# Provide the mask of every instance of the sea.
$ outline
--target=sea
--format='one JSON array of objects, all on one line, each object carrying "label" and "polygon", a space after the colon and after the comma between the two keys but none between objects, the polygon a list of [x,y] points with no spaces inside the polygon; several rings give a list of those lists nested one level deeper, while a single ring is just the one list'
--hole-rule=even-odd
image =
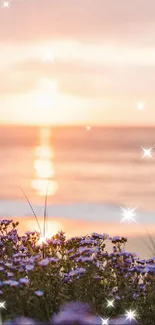
[{"label": "sea", "polygon": [[[20,231],[37,230],[37,224],[32,211],[32,207],[39,218],[42,227],[45,204],[46,212],[47,232],[49,236],[60,230],[65,231],[68,237],[84,235],[94,232],[107,233],[111,236],[119,235],[128,237],[127,248],[143,257],[147,257],[154,253],[150,242],[155,236],[155,128],[129,127],[92,127],[88,128],[84,126],[78,127],[50,127],[0,126],[0,218],[11,218],[20,221]],[[126,212],[133,211],[132,218],[128,218]],[[151,149],[146,156],[144,149]]]}]

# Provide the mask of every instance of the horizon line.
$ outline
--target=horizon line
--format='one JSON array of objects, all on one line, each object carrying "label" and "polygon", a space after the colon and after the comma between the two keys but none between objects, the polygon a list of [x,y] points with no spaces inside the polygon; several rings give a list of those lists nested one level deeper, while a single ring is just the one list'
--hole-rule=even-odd
[{"label": "horizon line", "polygon": [[127,125],[109,124],[95,124],[91,123],[73,124],[39,124],[26,124],[22,123],[18,124],[14,123],[0,123],[0,128],[6,128],[10,127],[15,128],[13,127],[22,128],[87,128],[87,126],[90,126],[92,128],[123,128],[121,129],[130,128],[151,128],[155,128],[155,124],[153,125],[133,125],[127,124]]},{"label": "horizon line", "polygon": [[55,125],[49,124],[45,125],[29,124],[31,125],[25,124],[0,124],[0,129],[5,128],[25,128],[23,129],[30,128],[37,128],[35,129],[46,128],[58,129],[60,128],[67,129],[77,128],[75,129],[85,128],[86,130],[87,126],[89,126],[93,129],[100,128],[109,129],[113,128],[114,129],[146,129],[150,128],[151,129],[155,128],[155,124],[153,125],[116,125],[108,124],[110,125],[98,124],[59,124]]}]

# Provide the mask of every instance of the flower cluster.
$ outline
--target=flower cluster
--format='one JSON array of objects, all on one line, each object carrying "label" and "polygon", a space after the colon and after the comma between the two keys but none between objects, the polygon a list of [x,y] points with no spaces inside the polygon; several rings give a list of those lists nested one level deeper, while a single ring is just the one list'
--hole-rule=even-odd
[{"label": "flower cluster", "polygon": [[[3,300],[7,301],[8,307],[3,316],[4,319],[18,315],[39,319],[39,321],[48,321],[51,315],[56,313],[59,309],[61,305],[68,301],[84,301],[92,305],[97,313],[103,317],[112,317],[123,314],[125,309],[132,308],[137,310],[139,321],[147,325],[148,314],[149,312],[149,325],[153,324],[155,313],[154,306],[155,300],[154,296],[155,284],[155,258],[147,260],[142,260],[133,253],[125,251],[126,238],[117,236],[112,238],[105,234],[99,234],[95,233],[85,236],[66,239],[65,234],[61,232],[57,234],[47,241],[47,245],[38,244],[41,235],[37,232],[27,232],[24,236],[20,236],[17,229],[18,223],[6,220],[0,221],[0,296]],[[107,299],[114,299],[115,303],[115,308],[111,309],[107,308]],[[112,251],[107,250],[107,240],[113,244]]]}]

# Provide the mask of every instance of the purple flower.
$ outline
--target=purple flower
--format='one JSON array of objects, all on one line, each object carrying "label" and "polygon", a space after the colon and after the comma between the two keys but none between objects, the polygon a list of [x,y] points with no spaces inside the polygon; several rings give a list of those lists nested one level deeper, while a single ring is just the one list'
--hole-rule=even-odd
[{"label": "purple flower", "polygon": [[117,300],[121,300],[120,296],[116,296],[115,299]]},{"label": "purple flower", "polygon": [[138,294],[134,293],[133,295],[133,299],[136,299],[138,296]]},{"label": "purple flower", "polygon": [[11,224],[13,221],[14,220],[1,220],[0,223],[2,225],[6,225],[6,226]]},{"label": "purple flower", "polygon": [[7,276],[9,277],[13,277],[15,275],[11,272],[7,272]]},{"label": "purple flower", "polygon": [[103,252],[102,251],[101,256],[106,257],[110,256],[109,255],[109,253],[107,252]]},{"label": "purple flower", "polygon": [[10,281],[10,286],[13,287],[15,287],[19,285],[19,283],[17,281],[13,280]]},{"label": "purple flower", "polygon": [[109,235],[107,234],[100,234],[94,232],[93,234],[92,232],[91,236],[94,238],[105,240],[106,239],[110,239]]},{"label": "purple flower", "polygon": [[100,280],[101,279],[100,276],[97,275],[97,276],[92,277],[97,280]]},{"label": "purple flower", "polygon": [[112,238],[112,243],[121,242],[123,243],[127,241],[128,240],[124,237],[118,236],[116,236]]},{"label": "purple flower", "polygon": [[35,295],[39,296],[43,296],[44,294],[44,292],[39,290],[38,290],[34,292],[35,294]]},{"label": "purple flower", "polygon": [[60,260],[57,258],[52,257],[50,258],[49,259],[50,262],[55,262],[56,263]]},{"label": "purple flower", "polygon": [[89,257],[84,257],[82,256],[76,259],[77,263],[78,262],[82,261],[80,262],[92,262],[93,260],[93,256]]},{"label": "purple flower", "polygon": [[79,249],[79,253],[82,254],[83,253],[87,254],[91,254],[92,253],[93,254],[98,252],[99,250],[99,248],[93,247],[94,248],[84,247],[80,247]]},{"label": "purple flower", "polygon": [[48,258],[41,260],[38,264],[42,266],[47,266],[49,263],[50,262]]},{"label": "purple flower", "polygon": [[69,272],[69,276],[72,276],[70,277],[74,276],[85,273],[86,271],[86,269],[84,268],[78,268]]},{"label": "purple flower", "polygon": [[22,284],[27,284],[31,281],[30,280],[26,278],[23,278],[19,279],[19,282]]},{"label": "purple flower", "polygon": [[155,258],[152,258],[147,261],[145,262],[147,263],[154,264],[155,262]]},{"label": "purple flower", "polygon": [[4,282],[3,280],[3,285],[10,285],[11,281],[12,280],[5,280]]},{"label": "purple flower", "polygon": [[9,285],[13,287],[15,287],[19,285],[19,283],[17,281],[13,280],[5,280],[7,281],[3,281],[3,285]]},{"label": "purple flower", "polygon": [[28,270],[29,271],[34,269],[34,265],[26,265],[26,270]]},{"label": "purple flower", "polygon": [[62,307],[61,308],[58,314],[54,315],[51,321],[53,325],[64,325],[69,324],[67,325],[75,324],[84,325],[88,324],[93,325],[101,325],[101,318],[98,316],[93,315],[93,311],[91,309],[89,305],[76,302],[71,302],[67,304],[66,304]]},{"label": "purple flower", "polygon": [[83,238],[85,239],[81,240],[81,245],[85,244],[89,245],[96,244],[97,246],[97,240],[93,239],[88,237],[89,238]]},{"label": "purple flower", "polygon": [[29,318],[23,317],[17,317],[17,318],[12,321],[13,320],[9,321],[7,321],[3,324],[6,325],[35,325],[36,323],[35,321]]},{"label": "purple flower", "polygon": [[13,257],[17,257],[21,256],[21,253],[17,253],[13,254]]},{"label": "purple flower", "polygon": [[12,266],[12,263],[10,263],[6,262],[5,265],[6,266],[9,268]]}]

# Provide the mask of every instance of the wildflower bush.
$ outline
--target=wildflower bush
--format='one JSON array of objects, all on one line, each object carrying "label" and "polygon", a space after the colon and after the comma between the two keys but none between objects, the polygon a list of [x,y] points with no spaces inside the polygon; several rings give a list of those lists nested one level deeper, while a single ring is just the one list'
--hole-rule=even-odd
[{"label": "wildflower bush", "polygon": [[[53,314],[57,312],[62,304],[71,301],[77,301],[86,302],[92,305],[96,313],[103,317],[111,317],[124,314],[125,310],[131,309],[136,310],[137,315],[137,319],[141,324],[150,325],[155,324],[155,259],[145,260],[141,260],[134,254],[125,251],[125,246],[127,239],[123,237],[118,237],[111,238],[106,234],[99,234],[95,233],[85,236],[72,238],[67,240],[64,233],[60,232],[42,244],[38,244],[40,237],[40,233],[36,232],[27,232],[24,236],[20,236],[18,232],[18,224],[8,220],[2,220],[0,223],[0,301],[6,301],[6,309],[1,310],[3,319],[13,318],[18,315],[37,319],[40,321],[48,321]],[[114,304],[115,308],[107,308],[107,300],[114,299]],[[106,246],[108,240],[113,244],[112,252],[108,252]]]}]

